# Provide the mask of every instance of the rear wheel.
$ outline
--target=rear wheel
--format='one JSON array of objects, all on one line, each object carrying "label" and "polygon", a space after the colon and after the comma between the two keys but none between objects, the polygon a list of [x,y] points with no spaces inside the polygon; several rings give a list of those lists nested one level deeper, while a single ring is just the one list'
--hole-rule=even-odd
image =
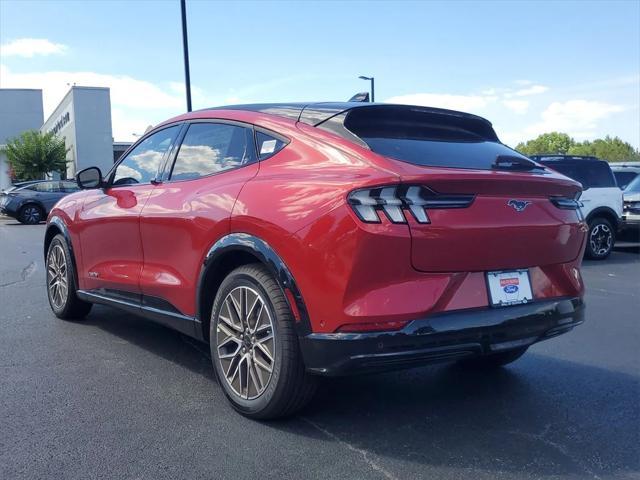
[{"label": "rear wheel", "polygon": [[41,208],[37,205],[33,204],[28,204],[20,208],[17,219],[24,224],[34,225],[40,223],[44,218],[44,213]]},{"label": "rear wheel", "polygon": [[212,360],[221,387],[234,408],[245,416],[257,419],[268,419],[286,416],[294,413],[305,405],[312,397],[315,390],[315,379],[306,373],[293,324],[293,319],[282,290],[265,267],[259,264],[254,264],[240,267],[229,274],[220,287],[215,298],[210,325],[210,344]]},{"label": "rear wheel", "polygon": [[73,265],[71,259],[71,254],[63,236],[58,233],[52,240],[49,246],[46,261],[46,275],[48,299],[52,310],[57,317],[66,320],[79,320],[84,318],[91,310],[93,304],[80,300],[77,296],[77,287],[73,273]]},{"label": "rear wheel", "polygon": [[600,217],[592,219],[589,223],[589,229],[586,248],[585,252],[587,257],[591,259],[600,260],[607,258],[611,253],[615,240],[615,231],[610,222],[606,218]]},{"label": "rear wheel", "polygon": [[515,349],[497,353],[493,353],[482,356],[459,361],[458,364],[466,368],[483,369],[491,369],[498,368],[513,362],[520,358],[526,352],[528,347]]}]

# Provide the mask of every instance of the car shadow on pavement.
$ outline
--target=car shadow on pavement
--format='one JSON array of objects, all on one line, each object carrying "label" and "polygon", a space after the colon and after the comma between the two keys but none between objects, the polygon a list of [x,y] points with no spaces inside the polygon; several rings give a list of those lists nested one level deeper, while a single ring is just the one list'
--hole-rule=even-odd
[{"label": "car shadow on pavement", "polygon": [[214,374],[207,345],[171,329],[134,315],[128,314],[116,309],[99,305],[95,305],[83,325],[94,326],[144,349],[154,354],[191,371],[210,378],[215,381]]},{"label": "car shadow on pavement", "polygon": [[[460,472],[470,469],[494,472],[528,473],[533,476],[570,475],[583,478],[614,474],[629,474],[640,470],[640,379],[635,376],[529,352],[512,366],[492,372],[469,371],[445,364],[386,374],[321,380],[318,394],[311,404],[295,418],[262,423],[263,428],[272,428],[329,442],[339,442],[352,452],[363,455],[368,462],[373,458],[392,470],[395,463],[400,462],[408,478],[422,478],[427,466],[450,468]],[[215,382],[207,346],[162,326],[103,307],[95,307],[86,324],[95,326]]]}]

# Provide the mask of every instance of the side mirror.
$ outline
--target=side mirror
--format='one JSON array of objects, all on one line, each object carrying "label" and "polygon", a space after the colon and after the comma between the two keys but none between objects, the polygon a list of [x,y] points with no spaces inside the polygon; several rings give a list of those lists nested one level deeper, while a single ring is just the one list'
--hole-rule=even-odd
[{"label": "side mirror", "polygon": [[102,176],[101,170],[97,167],[89,167],[82,170],[76,174],[76,181],[80,189],[90,189],[99,188],[103,185]]}]

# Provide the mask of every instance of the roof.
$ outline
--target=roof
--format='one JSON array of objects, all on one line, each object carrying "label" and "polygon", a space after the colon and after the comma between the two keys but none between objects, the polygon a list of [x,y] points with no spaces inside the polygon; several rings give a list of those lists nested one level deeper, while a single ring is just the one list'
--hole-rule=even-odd
[{"label": "roof", "polygon": [[613,168],[617,167],[618,168],[640,168],[640,161],[631,161],[627,162],[610,162],[610,166]]},{"label": "roof", "polygon": [[248,104],[213,107],[200,110],[243,110],[275,115],[316,126],[333,117],[349,110],[357,108],[386,107],[401,107],[431,113],[447,115],[482,121],[491,126],[489,121],[481,117],[472,114],[451,110],[430,107],[366,102],[302,102],[300,103],[278,103]]},{"label": "roof", "polygon": [[569,160],[584,161],[599,161],[597,162],[604,161],[593,156],[568,155],[560,154],[537,154],[535,155],[529,155],[529,159],[530,158],[537,161],[565,161]]}]

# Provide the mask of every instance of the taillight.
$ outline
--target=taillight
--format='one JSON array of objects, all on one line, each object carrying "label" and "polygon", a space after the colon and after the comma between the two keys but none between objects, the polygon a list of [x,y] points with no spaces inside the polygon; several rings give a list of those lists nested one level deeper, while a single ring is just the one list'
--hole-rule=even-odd
[{"label": "taillight", "polygon": [[581,195],[580,191],[574,198],[562,197],[550,197],[550,200],[557,208],[569,210],[575,210],[577,214],[579,221],[584,221],[584,216],[580,208],[583,207],[583,203],[579,201]]},{"label": "taillight", "polygon": [[581,202],[575,199],[562,197],[551,197],[550,199],[553,204],[558,208],[563,209],[576,210],[583,206]]},{"label": "taillight", "polygon": [[439,194],[426,187],[418,185],[393,185],[355,190],[348,195],[348,202],[360,220],[366,223],[381,223],[379,212],[383,212],[392,223],[407,223],[406,212],[410,212],[414,219],[419,223],[426,224],[431,223],[427,211],[428,209],[436,209],[466,208],[474,201],[474,195],[449,195]]}]

